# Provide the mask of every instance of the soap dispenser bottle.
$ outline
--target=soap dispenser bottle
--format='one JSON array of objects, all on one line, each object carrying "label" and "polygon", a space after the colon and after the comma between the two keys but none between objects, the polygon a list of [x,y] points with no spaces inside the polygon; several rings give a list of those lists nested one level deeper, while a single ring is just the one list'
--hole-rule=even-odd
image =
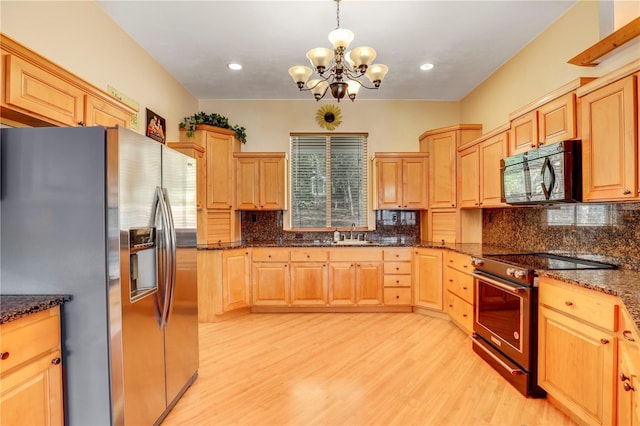
[{"label": "soap dispenser bottle", "polygon": [[340,233],[337,228],[336,228],[333,234],[333,241],[336,243],[338,243],[340,239]]}]

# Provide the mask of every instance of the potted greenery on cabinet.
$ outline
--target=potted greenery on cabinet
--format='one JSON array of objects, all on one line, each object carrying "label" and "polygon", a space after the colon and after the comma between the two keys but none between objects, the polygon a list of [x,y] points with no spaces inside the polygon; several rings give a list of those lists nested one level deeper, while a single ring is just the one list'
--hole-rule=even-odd
[{"label": "potted greenery on cabinet", "polygon": [[183,121],[180,124],[180,128],[186,130],[187,137],[192,137],[198,125],[205,124],[225,129],[229,129],[235,131],[235,136],[241,143],[246,144],[246,128],[238,125],[230,125],[228,118],[216,113],[208,114],[204,112],[199,112],[191,116],[184,117]]}]

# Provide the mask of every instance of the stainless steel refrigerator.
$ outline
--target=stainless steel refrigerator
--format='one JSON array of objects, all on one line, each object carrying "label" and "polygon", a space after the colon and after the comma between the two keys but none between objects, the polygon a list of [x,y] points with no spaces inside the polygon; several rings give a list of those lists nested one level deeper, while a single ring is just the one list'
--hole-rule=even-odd
[{"label": "stainless steel refrigerator", "polygon": [[194,160],[155,141],[123,128],[80,127],[0,129],[0,291],[4,294],[69,294],[73,299],[63,306],[63,369],[65,376],[65,422],[71,425],[100,425],[113,424],[144,425],[159,423],[197,377],[198,361],[196,244],[196,168]]}]

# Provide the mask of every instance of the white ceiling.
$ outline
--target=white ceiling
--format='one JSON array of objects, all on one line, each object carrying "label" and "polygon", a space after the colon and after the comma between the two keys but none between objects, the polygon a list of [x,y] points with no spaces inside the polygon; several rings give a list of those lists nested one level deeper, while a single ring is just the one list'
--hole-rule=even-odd
[{"label": "white ceiling", "polygon": [[[198,99],[312,99],[312,94],[298,91],[287,72],[292,65],[309,65],[305,53],[313,47],[331,47],[326,35],[336,27],[336,4],[334,0],[236,1],[97,1],[105,12]],[[401,99],[460,100],[570,8],[576,0],[446,1],[397,1],[342,0],[340,4],[340,27],[352,30],[356,36],[350,47],[366,45],[377,49],[378,57],[374,62],[387,64],[389,71],[379,91],[361,90],[357,99]],[[227,68],[228,62],[240,62],[244,69],[235,73]],[[420,71],[417,66],[425,62],[435,63],[435,68],[429,72]]]}]

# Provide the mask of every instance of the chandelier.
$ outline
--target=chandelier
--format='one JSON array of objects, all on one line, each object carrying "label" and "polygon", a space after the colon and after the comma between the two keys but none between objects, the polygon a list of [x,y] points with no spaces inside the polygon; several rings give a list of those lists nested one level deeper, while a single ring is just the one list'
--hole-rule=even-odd
[{"label": "chandelier", "polygon": [[[320,47],[309,50],[306,55],[318,76],[309,80],[313,72],[310,67],[299,65],[291,67],[288,72],[293,79],[300,91],[311,91],[317,101],[323,98],[329,88],[332,95],[339,102],[346,94],[353,102],[361,86],[367,89],[378,89],[388,70],[387,66],[380,64],[371,64],[376,56],[376,52],[373,48],[365,46],[353,48],[350,52],[345,52],[354,37],[354,33],[348,29],[340,28],[340,0],[335,0],[337,8],[337,28],[330,32],[328,38],[333,45],[333,50]],[[365,75],[373,86],[367,85],[364,77]]]}]

